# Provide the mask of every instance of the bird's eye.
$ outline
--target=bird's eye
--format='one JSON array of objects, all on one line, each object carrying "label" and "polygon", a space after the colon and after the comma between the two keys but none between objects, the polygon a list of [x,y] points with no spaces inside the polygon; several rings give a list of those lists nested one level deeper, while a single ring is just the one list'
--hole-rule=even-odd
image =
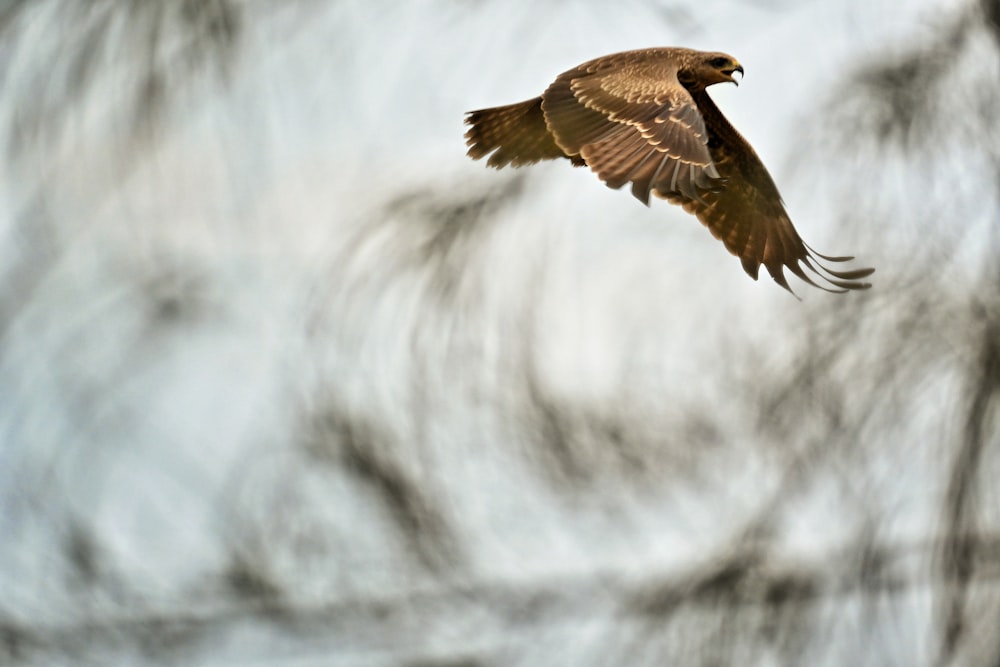
[{"label": "bird's eye", "polygon": [[721,69],[722,68],[730,65],[729,59],[724,57],[717,57],[710,60],[709,63],[713,68]]}]

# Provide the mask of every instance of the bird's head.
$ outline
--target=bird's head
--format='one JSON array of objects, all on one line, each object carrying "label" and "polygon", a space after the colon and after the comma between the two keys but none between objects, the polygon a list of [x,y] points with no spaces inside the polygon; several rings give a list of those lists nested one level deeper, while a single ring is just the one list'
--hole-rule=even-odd
[{"label": "bird's head", "polygon": [[737,60],[728,54],[715,52],[698,53],[689,66],[689,77],[700,86],[705,87],[718,83],[731,82],[738,86],[737,80],[733,76],[737,71],[743,76],[744,70]]}]

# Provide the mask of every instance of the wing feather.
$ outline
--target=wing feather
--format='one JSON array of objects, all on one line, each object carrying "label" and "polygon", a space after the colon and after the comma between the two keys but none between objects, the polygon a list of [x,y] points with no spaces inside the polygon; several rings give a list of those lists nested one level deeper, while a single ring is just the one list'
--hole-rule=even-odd
[{"label": "wing feather", "polygon": [[745,271],[756,280],[761,264],[779,285],[791,291],[784,273],[785,268],[809,284],[829,290],[813,278],[817,278],[840,291],[869,288],[870,284],[862,280],[875,271],[868,268],[836,271],[822,264],[820,259],[830,262],[843,262],[854,258],[829,256],[814,252],[802,240],[788,216],[777,188],[768,172],[751,146],[728,122],[705,91],[694,92],[694,98],[704,118],[710,139],[708,146],[714,162],[723,178],[727,179],[725,188],[703,194],[700,199],[666,189],[656,190],[656,194],[682,206],[686,210],[694,214],[729,251],[740,258]]},{"label": "wing feather", "polygon": [[693,98],[677,79],[677,64],[670,59],[668,51],[634,52],[626,60],[617,55],[591,61],[560,75],[542,96],[542,108],[550,130],[557,144],[569,155],[578,155],[609,187],[620,188],[631,181],[633,195],[647,205],[651,191],[675,192],[697,199],[702,191],[720,187],[719,176],[707,147],[708,133]]}]

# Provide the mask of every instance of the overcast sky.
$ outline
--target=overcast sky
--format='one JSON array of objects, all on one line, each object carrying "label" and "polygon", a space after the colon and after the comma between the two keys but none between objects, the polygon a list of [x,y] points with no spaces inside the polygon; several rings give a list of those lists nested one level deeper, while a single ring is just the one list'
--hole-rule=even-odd
[{"label": "overcast sky", "polygon": [[[948,290],[975,283],[995,212],[988,151],[968,151],[967,177],[927,182],[907,155],[873,162],[862,134],[831,121],[842,96],[845,118],[876,115],[849,105],[861,70],[894,61],[947,31],[962,13],[956,1],[730,2],[382,2],[204,3],[186,13],[174,4],[41,2],[10,4],[3,42],[0,190],[0,507],[0,617],[15,638],[5,648],[13,660],[71,663],[77,647],[91,660],[140,665],[164,659],[113,637],[120,617],[140,612],[167,619],[191,613],[208,627],[206,649],[178,639],[192,664],[281,660],[282,630],[241,611],[246,596],[275,594],[294,608],[319,609],[338,631],[307,634],[293,653],[339,664],[397,664],[401,657],[522,664],[603,664],[599,655],[631,655],[635,665],[670,653],[618,651],[649,628],[620,639],[617,585],[700,571],[744,545],[761,543],[809,573],[859,557],[859,534],[918,542],[933,532],[944,490],[941,450],[972,353],[955,342],[947,359],[899,391],[882,393],[871,373],[856,393],[844,388],[887,349],[905,308],[897,291],[917,270],[898,255],[933,198],[969,224],[959,232],[943,218],[920,228],[924,247],[949,248]],[[827,255],[853,254],[876,270],[872,292],[832,296],[792,280],[800,302],[763,276],[757,283],[694,218],[658,199],[648,208],[565,161],[497,172],[465,157],[463,113],[535,97],[562,71],[606,52],[669,44],[729,52],[747,69],[740,86],[714,86],[711,96],[766,162],[805,241]],[[351,602],[442,590],[443,582],[475,590],[500,582],[514,589],[557,587],[555,620],[535,628],[486,615],[472,618],[446,598],[425,636],[393,616],[387,640],[358,639]],[[796,626],[816,664],[839,664],[864,652],[857,611],[841,597],[828,638]],[[904,396],[876,448],[841,443],[868,428],[865,407]],[[916,664],[933,646],[890,638],[869,664]],[[919,602],[892,606],[894,628],[927,634],[932,615]],[[755,665],[793,655],[748,639]],[[580,635],[560,625],[559,609],[572,609]],[[981,70],[969,66],[964,84],[976,90]],[[864,215],[851,208],[846,193],[859,193]],[[527,636],[538,652],[511,649]],[[959,122],[958,144],[972,146]],[[976,41],[967,52],[993,54]]]}]

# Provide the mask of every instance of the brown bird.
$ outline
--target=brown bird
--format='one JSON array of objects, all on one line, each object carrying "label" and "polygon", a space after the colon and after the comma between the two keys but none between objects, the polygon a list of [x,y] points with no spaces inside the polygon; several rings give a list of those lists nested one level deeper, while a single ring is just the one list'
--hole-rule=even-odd
[{"label": "brown bird", "polygon": [[[745,271],[756,280],[761,263],[778,284],[790,291],[783,267],[811,285],[838,292],[871,287],[861,280],[874,272],[872,268],[833,271],[818,261],[843,262],[854,258],[825,256],[808,248],[794,228],[775,183],[749,143],[729,123],[706,92],[708,85],[725,82],[737,83],[733,75],[745,71],[733,57],[723,53],[702,52],[684,48],[654,48],[613,54],[592,60],[559,75],[541,96],[516,104],[467,112],[469,156],[477,160],[490,154],[487,164],[492,167],[520,166],[550,159],[567,158],[576,166],[589,166],[608,186],[617,189],[630,182],[633,195],[648,206],[650,192],[680,206],[697,217],[730,252],[740,258]],[[837,290],[819,285],[804,271],[804,267]]]}]

